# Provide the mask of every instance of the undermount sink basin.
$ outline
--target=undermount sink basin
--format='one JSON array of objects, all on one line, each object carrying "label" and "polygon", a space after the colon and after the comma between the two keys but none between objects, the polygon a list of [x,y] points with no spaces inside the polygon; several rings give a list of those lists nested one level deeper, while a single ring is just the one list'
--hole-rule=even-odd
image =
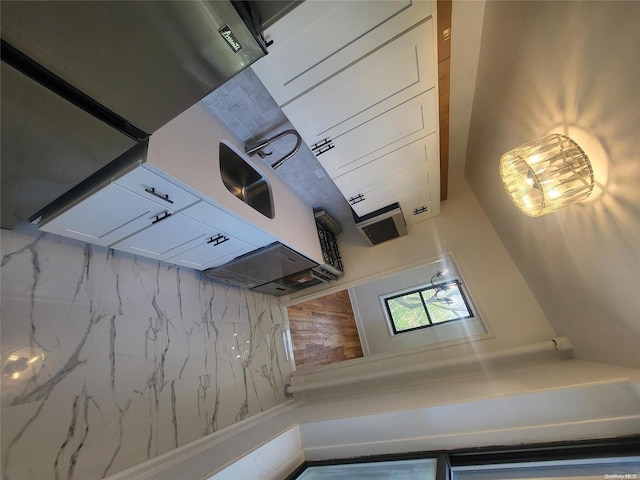
[{"label": "undermount sink basin", "polygon": [[220,171],[222,179],[228,191],[248,205],[268,218],[274,218],[273,205],[270,188],[265,178],[240,156],[224,143],[219,143],[219,155]]}]

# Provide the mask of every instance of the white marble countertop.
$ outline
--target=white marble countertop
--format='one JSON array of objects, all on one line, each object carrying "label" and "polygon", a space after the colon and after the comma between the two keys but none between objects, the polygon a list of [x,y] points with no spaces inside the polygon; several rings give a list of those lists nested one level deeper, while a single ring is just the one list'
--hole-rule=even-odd
[{"label": "white marble countertop", "polygon": [[[150,138],[145,167],[179,182],[187,189],[246,222],[258,227],[279,241],[320,264],[323,259],[312,208],[308,205],[283,181],[279,175],[261,161],[248,157],[244,153],[244,144],[233,132],[204,105],[199,102],[154,133]],[[265,177],[270,186],[275,214],[273,219],[266,217],[234,196],[225,186],[219,172],[219,144],[222,140]]]}]

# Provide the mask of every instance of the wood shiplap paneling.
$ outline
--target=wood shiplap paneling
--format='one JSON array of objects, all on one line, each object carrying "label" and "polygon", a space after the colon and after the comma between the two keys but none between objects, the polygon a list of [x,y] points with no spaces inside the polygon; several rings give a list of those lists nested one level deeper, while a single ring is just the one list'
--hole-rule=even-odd
[{"label": "wood shiplap paneling", "polygon": [[313,366],[338,362],[363,356],[361,345],[348,293],[347,290],[288,307],[288,313],[295,360],[297,368],[307,368]]},{"label": "wood shiplap paneling", "polygon": [[438,80],[439,102],[439,127],[440,149],[440,168],[441,200],[446,200],[448,193],[448,174],[449,152],[449,113],[450,79],[451,16],[452,8],[452,0],[437,0],[437,7],[438,52]]}]

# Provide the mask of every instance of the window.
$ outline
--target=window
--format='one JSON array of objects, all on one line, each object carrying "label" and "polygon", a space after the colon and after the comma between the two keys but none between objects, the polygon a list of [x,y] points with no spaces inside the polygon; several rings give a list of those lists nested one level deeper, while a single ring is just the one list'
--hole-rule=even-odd
[{"label": "window", "polygon": [[443,468],[436,458],[417,458],[410,454],[391,454],[387,455],[350,459],[343,459],[332,461],[305,462],[289,475],[285,480],[334,480],[338,479],[353,480],[433,480],[437,478],[436,471]]},{"label": "window", "polygon": [[523,463],[491,464],[487,465],[474,465],[462,467],[453,467],[452,472],[452,480],[477,480],[526,479],[541,480],[545,479],[554,480],[602,480],[607,479],[632,480],[640,478],[640,457],[634,456],[632,457],[624,457],[602,458],[556,461],[542,461]]},{"label": "window", "polygon": [[438,278],[443,277],[447,272],[438,271],[431,279],[431,283],[411,290],[389,295],[383,298],[387,316],[394,334],[408,332],[454,321],[473,318],[474,314],[466,297],[459,279],[448,280],[440,283],[433,282]]},{"label": "window", "polygon": [[436,459],[423,459],[392,461],[381,461],[366,463],[352,463],[336,465],[309,466],[297,479],[302,480],[334,480],[338,479],[359,480],[371,480],[375,479],[386,480],[436,480]]}]

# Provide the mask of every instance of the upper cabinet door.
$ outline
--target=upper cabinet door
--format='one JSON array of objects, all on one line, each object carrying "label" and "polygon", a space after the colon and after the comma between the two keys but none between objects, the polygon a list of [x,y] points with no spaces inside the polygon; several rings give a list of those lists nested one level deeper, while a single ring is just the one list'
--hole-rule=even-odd
[{"label": "upper cabinet door", "polygon": [[333,148],[318,147],[313,150],[321,164],[329,174],[331,178],[335,178],[367,164],[438,130],[436,94],[435,89],[431,89],[365,122],[357,128],[344,131],[340,125],[329,131],[327,136]]},{"label": "upper cabinet door", "polygon": [[391,0],[381,1],[349,1],[343,2],[305,1],[266,30],[266,39],[275,42],[269,49],[269,54],[251,66],[281,107],[296,97],[315,87],[340,70],[357,61],[379,46],[431,14],[434,7],[432,1]]},{"label": "upper cabinet door", "polygon": [[392,41],[382,46],[361,60],[336,74],[309,92],[286,105],[283,110],[308,144],[312,145],[324,139],[332,131],[338,130],[345,132],[352,129],[435,86],[435,53],[433,47],[433,20],[428,19]]},{"label": "upper cabinet door", "polygon": [[334,179],[337,186],[359,216],[365,215],[399,200],[409,194],[415,192],[424,192],[429,201],[439,195],[438,170],[439,166],[438,151],[438,134],[431,134],[405,146],[373,159],[367,164]]}]

